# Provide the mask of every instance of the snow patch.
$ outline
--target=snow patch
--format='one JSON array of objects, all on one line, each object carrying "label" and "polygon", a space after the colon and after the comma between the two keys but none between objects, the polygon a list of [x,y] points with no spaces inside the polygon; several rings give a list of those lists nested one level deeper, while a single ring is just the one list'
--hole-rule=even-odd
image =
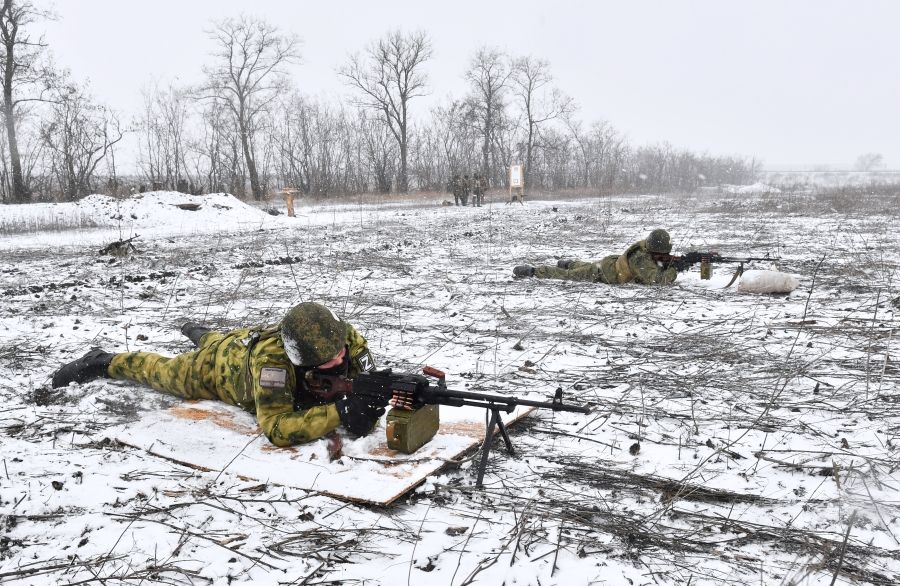
[{"label": "snow patch", "polygon": [[143,239],[171,237],[181,235],[240,232],[275,226],[297,226],[296,219],[283,216],[273,216],[228,194],[220,193],[195,196],[172,191],[158,191],[139,194],[122,199],[100,194],[93,194],[75,202],[9,205],[0,210],[0,219],[4,225],[30,227],[11,237],[0,237],[5,246],[28,248],[65,245],[94,245],[137,236]]},{"label": "snow patch", "polygon": [[739,194],[777,194],[781,193],[781,190],[765,183],[758,182],[751,185],[723,185],[721,189],[726,193]]},{"label": "snow patch", "polygon": [[796,289],[799,285],[799,280],[794,275],[777,271],[765,270],[749,270],[744,272],[738,285],[738,291],[744,293],[770,294],[771,293],[788,293]]}]

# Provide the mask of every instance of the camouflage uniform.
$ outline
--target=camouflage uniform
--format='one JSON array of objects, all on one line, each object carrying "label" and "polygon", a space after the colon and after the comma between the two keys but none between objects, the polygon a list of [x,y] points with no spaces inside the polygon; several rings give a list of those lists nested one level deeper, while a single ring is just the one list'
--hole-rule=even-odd
[{"label": "camouflage uniform", "polygon": [[482,206],[484,202],[484,197],[487,185],[487,182],[484,176],[476,174],[473,179],[473,192],[474,196],[473,205]]},{"label": "camouflage uniform", "polygon": [[[201,337],[198,349],[171,358],[148,352],[134,352],[115,354],[108,369],[108,377],[147,384],[156,390],[187,399],[203,399],[220,400],[255,414],[260,426],[268,439],[277,446],[287,446],[307,442],[327,434],[342,423],[334,403],[320,404],[298,384],[298,375],[285,350],[279,327],[268,328],[244,328],[225,333],[210,332]],[[354,377],[361,371],[373,369],[375,365],[364,337],[348,324],[346,341],[349,377]]]},{"label": "camouflage uniform", "polygon": [[467,206],[470,193],[472,187],[472,183],[468,175],[465,175],[461,181],[461,195],[462,205]]},{"label": "camouflage uniform", "polygon": [[572,261],[568,263],[568,269],[557,266],[538,266],[534,268],[534,276],[540,278],[552,278],[576,281],[598,282],[612,284],[636,283],[649,285],[656,284],[671,284],[677,278],[677,270],[673,267],[661,267],[648,251],[646,239],[633,244],[621,255],[608,255],[598,262]]},{"label": "camouflage uniform", "polygon": [[450,183],[450,187],[454,197],[454,201],[456,206],[460,205],[460,201],[462,193],[462,180],[459,175],[454,175]]}]

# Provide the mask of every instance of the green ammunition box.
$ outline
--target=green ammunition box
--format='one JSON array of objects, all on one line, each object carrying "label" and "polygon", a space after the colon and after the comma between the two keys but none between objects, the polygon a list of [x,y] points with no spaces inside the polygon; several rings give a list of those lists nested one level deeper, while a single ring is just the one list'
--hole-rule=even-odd
[{"label": "green ammunition box", "polygon": [[439,425],[439,405],[427,405],[415,410],[408,410],[393,408],[388,412],[386,431],[388,446],[403,453],[411,454],[430,441],[438,431]]},{"label": "green ammunition box", "polygon": [[706,280],[711,279],[712,272],[712,268],[710,260],[701,260],[701,264],[700,269],[701,279]]}]

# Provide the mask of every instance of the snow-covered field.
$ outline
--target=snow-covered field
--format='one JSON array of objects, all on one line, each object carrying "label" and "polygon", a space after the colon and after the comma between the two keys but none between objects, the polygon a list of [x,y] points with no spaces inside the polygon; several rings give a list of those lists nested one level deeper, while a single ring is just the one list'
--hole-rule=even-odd
[{"label": "snow-covered field", "polygon": [[900,171],[893,170],[873,171],[833,171],[824,170],[820,171],[763,171],[763,182],[773,185],[789,186],[793,188],[806,188],[810,189],[821,188],[831,189],[850,188],[857,186],[868,186],[900,183]]},{"label": "snow-covered field", "polygon": [[[0,583],[354,584],[691,584],[900,584],[900,390],[894,338],[898,325],[896,201],[870,200],[842,207],[793,195],[783,206],[772,194],[672,199],[652,196],[465,208],[402,204],[301,206],[299,217],[272,216],[225,195],[198,197],[159,193],[119,203],[97,195],[75,204],[0,207]],[[274,321],[299,300],[322,300],[364,332],[381,365],[412,370],[426,364],[446,370],[451,388],[546,398],[557,388],[594,409],[590,416],[538,412],[510,429],[515,456],[495,445],[483,490],[475,490],[472,460],[449,467],[390,508],[367,508],[301,490],[188,468],[112,442],[106,430],[177,401],[129,384],[101,381],[57,391],[48,387],[55,367],[97,345],[111,351],[144,349],[173,354],[189,348],[177,329],[188,318],[222,328]],[[512,279],[511,268],[523,262],[555,263],[558,258],[596,258],[622,249],[657,226],[670,229],[677,252],[707,246],[729,256],[781,256],[781,263],[754,265],[797,274],[801,286],[788,295],[752,295],[721,288],[730,277],[727,266],[702,282],[695,268],[669,289]],[[137,252],[127,257],[100,256],[101,246],[137,234]],[[183,202],[201,205],[195,212],[176,207]]]}]

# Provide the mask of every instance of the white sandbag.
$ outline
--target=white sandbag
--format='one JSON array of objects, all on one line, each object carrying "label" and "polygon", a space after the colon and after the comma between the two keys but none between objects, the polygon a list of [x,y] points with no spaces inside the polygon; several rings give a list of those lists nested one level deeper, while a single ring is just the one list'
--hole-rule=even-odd
[{"label": "white sandbag", "polygon": [[767,270],[746,270],[741,277],[737,287],[738,291],[744,293],[756,293],[760,294],[775,293],[788,293],[796,289],[799,285],[799,280],[792,274],[777,271]]}]

